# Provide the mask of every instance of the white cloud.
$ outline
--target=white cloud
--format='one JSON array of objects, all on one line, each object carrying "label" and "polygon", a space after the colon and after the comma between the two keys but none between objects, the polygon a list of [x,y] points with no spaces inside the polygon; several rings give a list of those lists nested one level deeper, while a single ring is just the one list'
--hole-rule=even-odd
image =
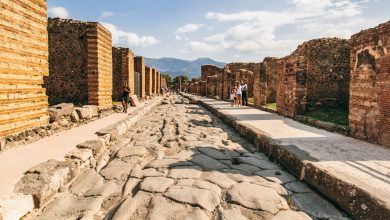
[{"label": "white cloud", "polygon": [[66,8],[59,6],[57,7],[53,7],[48,9],[48,13],[50,17],[69,18],[69,14]]},{"label": "white cloud", "polygon": [[157,39],[153,36],[138,36],[137,34],[130,32],[123,31],[119,29],[114,25],[110,23],[102,22],[102,25],[108,29],[112,34],[113,43],[116,44],[123,44],[127,46],[138,46],[145,47],[153,45],[157,43]]},{"label": "white cloud", "polygon": [[176,40],[182,40],[182,39],[181,35],[192,32],[194,32],[204,27],[206,25],[202,24],[194,24],[190,23],[178,28],[177,28],[175,32],[174,32]]},{"label": "white cloud", "polygon": [[206,52],[211,53],[220,51],[222,49],[221,46],[217,46],[202,42],[194,41],[192,41],[186,44],[186,46],[190,48],[194,51],[201,52]]},{"label": "white cloud", "polygon": [[[289,0],[287,9],[280,11],[267,11],[263,10],[249,11],[243,11],[235,13],[225,13],[207,12],[206,18],[219,22],[224,22],[230,25],[223,31],[204,38],[204,42],[198,41],[188,46],[192,49],[197,51],[201,50],[213,52],[228,50],[233,50],[240,54],[250,53],[251,54],[263,54],[266,52],[275,53],[275,51],[281,52],[286,54],[305,40],[315,37],[322,37],[326,36],[333,37],[349,37],[362,22],[358,16],[362,13],[364,4],[368,3],[371,0],[363,0],[359,1],[351,0]],[[277,36],[277,32],[288,26],[287,31],[291,32],[290,36],[286,36],[287,40]]]},{"label": "white cloud", "polygon": [[114,12],[106,11],[104,12],[103,13],[102,11],[101,18],[105,18],[114,16],[116,14]]}]

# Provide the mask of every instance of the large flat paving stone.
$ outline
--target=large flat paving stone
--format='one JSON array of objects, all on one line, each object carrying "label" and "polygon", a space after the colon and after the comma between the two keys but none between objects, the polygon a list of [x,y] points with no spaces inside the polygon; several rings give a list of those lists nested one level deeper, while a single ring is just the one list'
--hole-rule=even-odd
[{"label": "large flat paving stone", "polygon": [[69,190],[72,193],[79,196],[92,189],[96,187],[100,187],[103,183],[104,181],[103,177],[98,174],[94,169],[90,169],[85,171],[80,175],[78,176],[71,186]]},{"label": "large flat paving stone", "polygon": [[270,220],[312,220],[312,218],[305,213],[303,212],[299,212],[288,210],[284,210],[286,211],[281,211]]},{"label": "large flat paving stone", "polygon": [[161,193],[165,192],[168,187],[174,184],[174,179],[163,177],[147,177],[142,181],[140,185],[140,189],[149,192],[156,193]]},{"label": "large flat paving stone", "polygon": [[167,192],[164,193],[164,196],[179,202],[186,203],[194,205],[197,205],[209,211],[213,211],[215,208],[220,202],[220,197],[214,192],[209,190],[196,188],[192,187],[175,185],[168,188]]},{"label": "large flat paving stone", "polygon": [[201,176],[201,179],[203,179],[215,184],[221,187],[222,188],[229,188],[233,185],[237,183],[236,182],[230,179],[228,176],[221,172],[217,171],[210,171],[206,172],[203,172]]},{"label": "large flat paving stone", "polygon": [[79,197],[69,194],[64,195],[57,198],[51,203],[46,207],[44,209],[42,213],[36,220],[58,220],[81,219],[93,219],[94,214],[99,211],[103,202],[103,197]]},{"label": "large flat paving stone", "polygon": [[181,167],[176,167],[170,170],[168,177],[176,179],[181,179],[185,178],[190,179],[196,179],[200,177],[202,173],[201,168],[196,166],[183,166]]},{"label": "large flat paving stone", "polygon": [[114,179],[120,180],[124,179],[128,178],[127,177],[130,173],[132,169],[132,165],[129,163],[122,161],[119,159],[115,158],[115,159],[109,162],[105,168],[100,171],[100,173],[104,178],[109,180]]},{"label": "large flat paving stone", "polygon": [[227,201],[234,203],[239,204],[250,209],[267,211],[268,212],[275,214],[281,210],[285,210],[290,209],[288,205],[284,198],[283,198],[272,189],[265,187],[249,183],[243,182],[232,187],[227,193]]},{"label": "large flat paving stone", "polygon": [[304,211],[314,218],[323,219],[336,219],[342,217],[342,214],[330,203],[318,195],[314,193],[301,193],[297,194],[294,194],[291,198],[293,206],[294,206]]},{"label": "large flat paving stone", "polygon": [[177,185],[194,187],[197,188],[202,189],[206,189],[215,192],[218,196],[219,198],[221,195],[221,190],[218,186],[207,181],[195,179],[182,179],[177,182]]},{"label": "large flat paving stone", "polygon": [[191,158],[190,161],[206,169],[211,170],[216,170],[227,169],[228,167],[222,163],[217,160],[216,160],[213,158],[203,154],[199,154]]},{"label": "large flat paving stone", "polygon": [[148,152],[145,147],[141,146],[127,146],[122,148],[117,152],[116,156],[119,158],[134,156],[138,156],[142,157],[146,156]]}]

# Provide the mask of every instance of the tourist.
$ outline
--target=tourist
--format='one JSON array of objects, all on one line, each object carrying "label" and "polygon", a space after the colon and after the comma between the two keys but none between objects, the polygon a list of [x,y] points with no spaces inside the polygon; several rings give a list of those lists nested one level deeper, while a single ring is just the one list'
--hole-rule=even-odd
[{"label": "tourist", "polygon": [[236,83],[236,89],[237,87],[236,94],[237,100],[236,102],[237,106],[242,106],[242,87],[238,81]]},{"label": "tourist", "polygon": [[232,107],[235,106],[236,100],[236,88],[235,87],[231,89],[230,97],[231,101],[231,105]]},{"label": "tourist", "polygon": [[129,102],[130,100],[129,99],[130,89],[126,82],[124,82],[122,88],[122,99],[123,113],[127,113]]},{"label": "tourist", "polygon": [[248,105],[247,90],[247,85],[244,80],[243,82],[242,80],[242,105]]}]

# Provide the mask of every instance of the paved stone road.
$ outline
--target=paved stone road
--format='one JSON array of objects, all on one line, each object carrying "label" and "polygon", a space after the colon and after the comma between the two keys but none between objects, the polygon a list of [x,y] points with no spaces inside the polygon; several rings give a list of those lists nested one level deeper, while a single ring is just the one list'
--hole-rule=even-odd
[{"label": "paved stone road", "polygon": [[101,170],[88,169],[74,181],[67,192],[62,193],[49,204],[36,219],[111,219],[116,220],[137,219],[175,219],[179,220],[192,219],[222,219],[226,220],[255,219],[287,219],[291,220],[320,219],[345,219],[336,208],[295,178],[287,173],[261,153],[256,152],[253,146],[208,112],[196,105],[182,104],[183,99],[176,96],[155,109],[115,144],[110,146],[111,154],[110,162]]}]

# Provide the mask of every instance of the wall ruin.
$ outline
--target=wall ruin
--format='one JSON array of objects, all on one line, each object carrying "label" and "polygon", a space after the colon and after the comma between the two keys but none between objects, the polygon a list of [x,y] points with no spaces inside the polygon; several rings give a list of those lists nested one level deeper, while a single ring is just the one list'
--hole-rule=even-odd
[{"label": "wall ruin", "polygon": [[123,83],[127,83],[130,88],[130,92],[133,96],[135,93],[135,86],[134,82],[135,78],[134,73],[134,55],[130,48],[126,48],[112,47],[113,77],[113,90],[112,92],[113,96],[113,100],[117,100],[117,101],[121,100],[122,92],[122,87]]},{"label": "wall ruin", "polygon": [[157,84],[157,80],[156,82],[157,78],[156,79],[157,70],[153,68],[152,69],[152,94],[156,94]]},{"label": "wall ruin", "polygon": [[112,50],[111,33],[98,23],[94,22],[84,22],[67,19],[49,18],[48,22],[49,42],[49,65],[50,75],[44,78],[50,104],[55,104],[67,102],[74,103],[79,105],[86,104],[104,106],[112,106]]},{"label": "wall ruin", "polygon": [[349,97],[349,45],[348,40],[333,38],[322,38],[306,42],[301,45],[290,55],[278,61],[278,65],[283,65],[277,67],[279,80],[277,94],[277,108],[280,113],[291,117],[297,114],[303,114],[306,110],[308,104],[312,105],[324,99],[333,99],[340,106],[347,106]]},{"label": "wall ruin", "polygon": [[136,56],[134,59],[134,69],[136,73],[139,73],[136,75],[139,75],[139,80],[135,81],[137,82],[137,85],[135,87],[139,88],[139,98],[145,98],[146,96],[146,82],[145,78],[146,78],[145,72],[145,68],[144,57],[140,56]]},{"label": "wall ruin", "polygon": [[351,129],[351,133],[354,137],[372,142],[381,144],[390,147],[390,53],[390,21],[375,27],[356,34],[351,37],[350,66],[351,70],[350,75],[351,79],[350,84],[349,117],[349,124]]},{"label": "wall ruin", "polygon": [[146,96],[151,96],[152,94],[152,68],[151,68],[147,66],[145,66],[145,92]]},{"label": "wall ruin", "polygon": [[0,20],[2,24],[0,31],[0,45],[1,49],[0,58],[0,137],[2,137],[20,132],[35,127],[43,126],[48,124],[48,103],[44,88],[42,88],[43,80],[43,76],[48,76],[48,39],[47,26],[46,1],[13,1],[2,5],[0,12]]}]

